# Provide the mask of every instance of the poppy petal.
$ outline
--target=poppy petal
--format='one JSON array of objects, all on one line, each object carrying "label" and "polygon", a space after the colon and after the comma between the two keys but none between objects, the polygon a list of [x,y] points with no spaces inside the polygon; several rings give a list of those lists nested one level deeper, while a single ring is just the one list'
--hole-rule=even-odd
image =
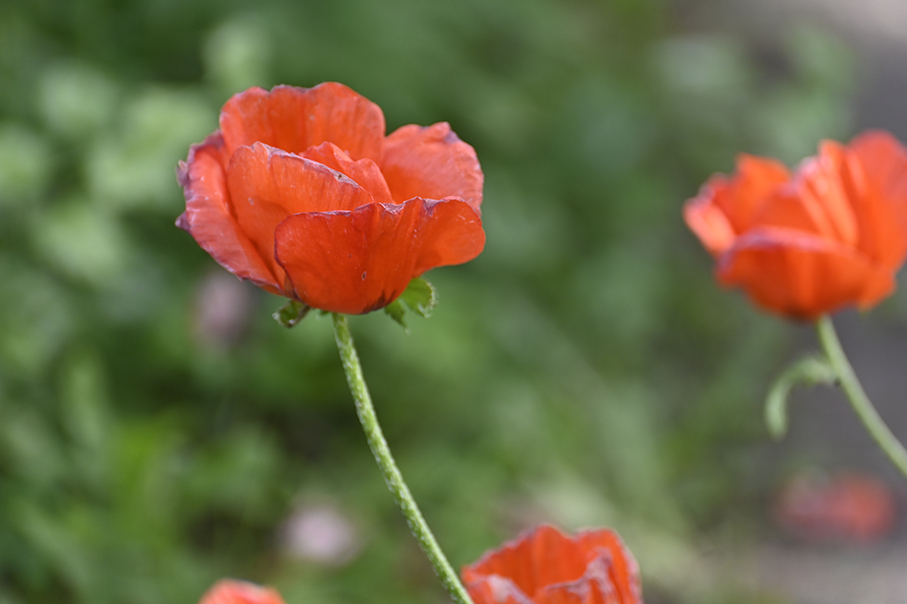
[{"label": "poppy petal", "polygon": [[622,604],[626,602],[635,602],[639,600],[631,600],[619,592],[613,580],[610,557],[606,552],[600,557],[592,560],[586,567],[583,577],[577,581],[563,584],[546,586],[537,593],[533,599],[536,604]]},{"label": "poppy petal", "polygon": [[284,600],[276,590],[241,581],[229,580],[222,580],[215,584],[202,598],[198,604],[285,604]]},{"label": "poppy petal", "polygon": [[514,582],[507,578],[496,574],[490,574],[470,581],[464,576],[463,580],[467,585],[467,590],[474,604],[535,604],[533,600],[517,587]]},{"label": "poppy petal", "polygon": [[904,167],[907,162],[907,149],[894,137],[887,132],[879,131],[868,131],[855,138],[849,147],[852,153],[861,163],[868,180],[877,184],[878,192],[897,199],[902,200],[900,205],[904,205],[907,198],[907,172]]},{"label": "poppy petal", "polygon": [[720,182],[725,182],[726,186],[715,187],[714,202],[726,215],[735,232],[739,234],[751,228],[766,201],[776,189],[790,178],[790,173],[786,166],[777,160],[744,154],[740,154],[736,160],[737,170],[732,178],[720,177]]},{"label": "poppy petal", "polygon": [[793,179],[770,194],[755,217],[755,226],[794,229],[852,246],[857,242],[857,232],[856,214],[852,208],[849,192],[841,176],[841,166],[843,159],[843,147],[827,140],[822,147],[820,155],[803,161]]},{"label": "poppy petal", "polygon": [[619,596],[619,602],[642,602],[639,569],[635,559],[617,533],[611,530],[597,530],[580,533],[576,539],[581,548],[587,551],[596,551],[607,558],[609,575],[611,584],[614,585]]},{"label": "poppy petal", "polygon": [[855,246],[858,239],[857,212],[862,209],[858,199],[853,198],[843,178],[844,166],[847,151],[844,146],[834,141],[822,141],[818,156],[802,162],[791,185],[813,219],[820,232],[825,238],[843,243],[849,246]]},{"label": "poppy petal", "polygon": [[328,141],[332,142],[355,159],[370,158],[376,161],[381,159],[385,125],[383,113],[377,105],[342,84],[327,82],[309,89],[290,86],[276,86],[269,92],[259,88],[252,88],[233,96],[223,107],[220,117],[220,125],[228,151],[231,155],[237,148],[259,142],[293,153],[301,153],[310,147]]},{"label": "poppy petal", "polygon": [[778,189],[766,202],[761,209],[757,221],[757,227],[773,227],[801,231],[806,234],[836,240],[832,226],[826,214],[815,202],[815,197],[809,193],[804,193],[802,185],[791,183]]},{"label": "poppy petal", "polygon": [[284,284],[284,272],[274,257],[275,228],[291,214],[303,212],[327,212],[337,210],[348,210],[372,202],[371,196],[354,182],[341,174],[320,164],[260,143],[256,143],[250,147],[241,147],[234,153],[227,170],[227,184],[236,221],[278,278],[278,283]]},{"label": "poppy petal", "polygon": [[399,203],[417,197],[428,199],[442,199],[450,197],[457,197],[464,200],[479,213],[482,200],[482,190],[484,178],[474,148],[459,139],[446,121],[427,127],[412,125],[401,127],[387,137],[384,143],[384,155],[381,168],[394,199]]},{"label": "poppy petal", "polygon": [[319,145],[311,147],[302,154],[303,157],[322,164],[347,176],[369,192],[376,203],[394,203],[387,184],[377,164],[368,158],[355,161],[347,154],[331,142],[326,142]]},{"label": "poppy petal", "polygon": [[718,255],[730,248],[737,234],[726,213],[714,201],[720,191],[728,186],[725,178],[720,175],[709,180],[702,188],[698,196],[687,201],[683,208],[683,217],[688,226],[712,255]]},{"label": "poppy petal", "polygon": [[873,277],[876,271],[866,258],[840,243],[795,230],[773,227],[761,227],[744,234],[719,261],[717,275],[720,282],[728,286],[738,285],[744,288],[752,299],[764,308],[803,319],[811,320],[861,298],[868,278]]},{"label": "poppy petal", "polygon": [[684,207],[685,222],[712,255],[721,254],[730,247],[736,237],[752,227],[769,199],[789,177],[789,172],[785,166],[776,160],[743,154],[737,157],[737,172],[731,177],[719,174],[712,177],[703,185],[697,197],[688,200]]},{"label": "poppy petal", "polygon": [[463,263],[475,258],[483,248],[485,239],[480,217],[471,207],[461,200],[428,201],[417,198],[402,204],[369,204],[350,211],[303,213],[290,216],[277,227],[275,255],[295,290],[295,297],[313,307],[333,312],[360,314],[386,306],[402,293],[413,278],[434,267]]},{"label": "poppy petal", "polygon": [[465,582],[471,583],[485,576],[496,575],[508,578],[520,590],[531,597],[541,588],[548,584],[572,581],[581,577],[586,566],[582,552],[566,546],[569,539],[552,526],[542,525],[519,539],[487,554],[476,563],[463,569],[462,575]]},{"label": "poppy petal", "polygon": [[247,279],[275,294],[281,293],[279,283],[271,266],[264,260],[272,255],[263,256],[240,227],[230,210],[230,196],[228,191],[226,174],[223,164],[223,140],[219,132],[214,132],[203,143],[191,146],[186,163],[181,162],[178,171],[178,180],[183,188],[186,201],[186,211],[178,218],[177,225],[190,233],[193,237],[217,262],[240,278]]},{"label": "poppy petal", "polygon": [[571,538],[552,527],[543,525],[517,540],[487,554],[474,564],[463,568],[462,577],[477,604],[492,604],[500,601],[541,604],[638,604],[642,602],[638,570],[634,559],[616,534],[606,529],[580,533],[576,538]]},{"label": "poppy petal", "polygon": [[842,171],[842,175],[853,199],[858,203],[860,211],[856,213],[860,234],[858,247],[870,257],[893,270],[899,268],[907,255],[907,152],[894,137],[884,132],[870,131],[856,138],[849,148]]}]

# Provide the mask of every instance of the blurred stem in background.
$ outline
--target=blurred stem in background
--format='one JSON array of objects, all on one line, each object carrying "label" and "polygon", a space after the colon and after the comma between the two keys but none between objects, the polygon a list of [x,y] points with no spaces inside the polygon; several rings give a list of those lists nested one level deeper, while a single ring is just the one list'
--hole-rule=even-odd
[{"label": "blurred stem in background", "polygon": [[359,418],[371,449],[387,484],[413,533],[445,588],[457,604],[473,604],[469,596],[443,552],[421,513],[394,460],[378,421],[363,374],[346,316],[334,313],[332,317],[336,342],[340,353],[343,367]]},{"label": "blurred stem in background", "polygon": [[828,358],[852,407],[874,440],[904,476],[907,478],[907,451],[886,425],[867,396],[843,350],[830,317],[826,315],[818,320],[816,325],[820,341],[824,351]]}]

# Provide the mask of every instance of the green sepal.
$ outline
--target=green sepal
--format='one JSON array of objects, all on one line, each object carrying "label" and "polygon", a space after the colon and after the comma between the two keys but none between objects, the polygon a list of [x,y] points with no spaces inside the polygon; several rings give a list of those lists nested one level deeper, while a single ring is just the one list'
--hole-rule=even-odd
[{"label": "green sepal", "polygon": [[824,356],[816,356],[810,355],[800,359],[788,367],[775,381],[769,391],[765,403],[765,421],[769,432],[774,438],[779,439],[785,435],[788,429],[788,419],[787,415],[788,399],[790,392],[794,386],[802,384],[808,386],[812,386],[820,384],[832,385],[837,382],[838,377],[834,369]]},{"label": "green sepal", "polygon": [[404,292],[393,302],[384,308],[385,312],[408,332],[408,328],[405,319],[406,310],[408,309],[424,318],[429,318],[437,303],[437,296],[435,288],[427,281],[418,276],[411,281]]},{"label": "green sepal", "polygon": [[271,316],[281,325],[287,328],[293,327],[303,319],[313,309],[309,306],[295,300],[290,300]]},{"label": "green sepal", "polygon": [[408,328],[405,321],[405,309],[400,299],[399,298],[384,308],[384,312],[400,325],[401,325],[404,329],[408,334]]},{"label": "green sepal", "polygon": [[435,288],[427,281],[421,277],[417,277],[410,282],[408,286],[399,299],[411,310],[424,318],[429,318],[437,303],[437,294]]}]

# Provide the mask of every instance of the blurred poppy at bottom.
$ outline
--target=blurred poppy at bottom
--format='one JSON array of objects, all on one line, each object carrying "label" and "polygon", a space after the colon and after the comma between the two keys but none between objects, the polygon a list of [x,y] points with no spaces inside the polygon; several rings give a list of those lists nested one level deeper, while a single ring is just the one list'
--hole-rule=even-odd
[{"label": "blurred poppy at bottom", "polygon": [[218,582],[207,592],[203,596],[198,604],[286,604],[278,592],[270,588],[259,586],[248,582],[226,579]]},{"label": "blurred poppy at bottom", "polygon": [[642,604],[641,587],[636,561],[615,532],[605,529],[585,531],[572,538],[551,526],[543,525],[498,549],[488,552],[477,562],[462,569],[462,578],[475,604]]},{"label": "blurred poppy at bottom", "polygon": [[779,493],[774,503],[774,517],[777,523],[788,532],[802,539],[813,542],[834,541],[848,541],[860,543],[871,543],[882,539],[893,531],[897,518],[896,502],[890,488],[882,480],[870,475],[851,472],[842,472],[823,481],[807,475],[799,475],[787,482]]}]

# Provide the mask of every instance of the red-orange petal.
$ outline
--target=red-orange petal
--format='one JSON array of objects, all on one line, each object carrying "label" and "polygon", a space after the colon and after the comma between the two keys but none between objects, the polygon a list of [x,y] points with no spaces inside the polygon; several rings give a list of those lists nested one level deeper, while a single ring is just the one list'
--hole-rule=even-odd
[{"label": "red-orange petal", "polygon": [[467,585],[467,590],[474,604],[534,604],[532,600],[509,579],[498,575],[491,575],[474,580],[470,583],[464,576],[463,580]]},{"label": "red-orange petal", "polygon": [[427,127],[412,125],[403,126],[388,136],[384,143],[384,156],[380,166],[393,197],[398,203],[417,197],[439,200],[450,197],[459,197],[480,213],[484,177],[474,149],[458,138],[447,123],[443,122]]},{"label": "red-orange petal", "polygon": [[858,248],[871,258],[895,272],[902,264],[907,254],[907,150],[890,134],[878,131],[869,131],[854,139],[848,149],[845,165],[842,169],[845,182],[851,192],[860,233]]},{"label": "red-orange petal", "polygon": [[763,206],[776,189],[790,178],[790,173],[786,166],[777,160],[745,154],[740,154],[737,158],[737,170],[733,176],[724,180],[727,186],[715,187],[714,194],[714,202],[726,215],[735,233],[740,234],[753,227]]},{"label": "red-orange petal", "polygon": [[725,211],[716,205],[714,201],[717,194],[728,186],[727,179],[719,174],[713,177],[703,185],[698,196],[687,201],[683,208],[683,216],[687,225],[700,240],[704,247],[713,255],[721,254],[731,247],[737,234]]},{"label": "red-orange petal", "polygon": [[280,293],[282,279],[278,280],[270,264],[265,258],[271,258],[273,254],[263,255],[239,226],[230,211],[230,198],[223,159],[223,141],[220,132],[214,132],[203,143],[191,146],[186,163],[180,162],[178,170],[178,180],[183,188],[186,201],[186,211],[177,219],[177,225],[189,232],[202,248],[206,250],[217,262],[240,278],[249,279],[257,285],[273,293]]},{"label": "red-orange petal", "polygon": [[476,604],[495,604],[503,602],[546,604],[641,604],[642,600],[637,566],[632,556],[615,533],[606,529],[585,532],[572,539],[551,526],[541,526],[517,540],[486,554],[476,563],[462,568],[462,578]]},{"label": "red-orange petal", "polygon": [[755,225],[767,203],[789,177],[789,172],[784,165],[773,159],[740,154],[737,159],[737,172],[730,177],[720,174],[713,175],[701,188],[697,196],[687,201],[683,210],[685,222],[712,255],[718,255],[730,248],[735,238]]},{"label": "red-orange petal", "polygon": [[198,604],[285,604],[284,600],[276,590],[242,581],[230,580],[222,580],[215,584],[202,598]]},{"label": "red-orange petal", "polygon": [[872,272],[868,275],[865,283],[859,296],[856,300],[856,306],[862,310],[866,310],[876,305],[889,296],[894,292],[897,286],[895,273],[886,267],[878,266],[874,266]]},{"label": "red-orange petal", "polygon": [[341,174],[323,165],[256,142],[250,147],[240,147],[232,157],[227,172],[227,183],[233,212],[240,227],[277,278],[282,289],[284,284],[284,271],[274,258],[275,232],[278,225],[292,214],[303,212],[317,212],[352,209],[372,202],[371,196],[354,182]]},{"label": "red-orange petal", "polygon": [[765,309],[798,318],[812,320],[858,300],[864,295],[864,290],[880,272],[866,258],[840,243],[796,230],[772,227],[760,227],[739,238],[734,245],[719,261],[717,276],[722,285],[743,287],[752,300]]},{"label": "red-orange petal", "polygon": [[402,204],[369,204],[350,211],[294,214],[283,221],[276,229],[276,258],[286,272],[298,299],[315,308],[349,314],[360,314],[386,306],[402,293],[413,278],[434,267],[464,263],[474,258],[483,250],[485,238],[480,217],[469,205],[460,200],[427,201],[417,198]]},{"label": "red-orange petal", "polygon": [[716,177],[705,184],[698,197],[686,203],[684,211],[686,221],[711,253],[719,257],[718,276],[722,284],[742,286],[760,306],[775,312],[809,320],[851,304],[866,309],[890,294],[895,286],[895,274],[907,257],[907,151],[892,135],[872,130],[855,138],[848,147],[832,141],[822,141],[817,156],[804,160],[788,182],[779,182],[785,170],[757,158],[744,158],[738,162],[738,172],[732,178]]},{"label": "red-orange petal", "polygon": [[385,128],[383,112],[377,105],[342,84],[327,82],[309,89],[290,86],[276,86],[269,92],[259,88],[252,88],[233,96],[223,107],[220,117],[220,124],[229,155],[238,147],[259,142],[293,153],[301,153],[310,147],[327,141],[332,142],[355,159],[369,158],[380,162]]},{"label": "red-orange petal", "polygon": [[800,182],[793,182],[778,188],[763,205],[758,216],[756,228],[764,228],[768,227],[797,230],[804,233],[831,240],[840,241],[836,237],[827,215],[813,195],[805,190],[805,185]]},{"label": "red-orange petal", "polygon": [[377,164],[369,158],[356,161],[334,144],[329,142],[311,147],[302,154],[303,157],[322,164],[345,175],[369,192],[376,203],[394,203],[387,184]]},{"label": "red-orange petal", "polygon": [[642,602],[638,567],[635,559],[616,532],[609,530],[593,530],[580,533],[575,540],[581,548],[587,551],[599,551],[600,560],[605,559],[608,563],[609,579],[619,597],[618,602]]},{"label": "red-orange petal", "polygon": [[855,201],[844,181],[843,174],[846,150],[841,144],[833,141],[822,141],[818,156],[804,160],[798,168],[794,178],[789,186],[790,192],[808,215],[818,234],[825,238],[852,247],[856,246],[858,239],[857,214],[859,210],[859,203],[854,207]]}]

